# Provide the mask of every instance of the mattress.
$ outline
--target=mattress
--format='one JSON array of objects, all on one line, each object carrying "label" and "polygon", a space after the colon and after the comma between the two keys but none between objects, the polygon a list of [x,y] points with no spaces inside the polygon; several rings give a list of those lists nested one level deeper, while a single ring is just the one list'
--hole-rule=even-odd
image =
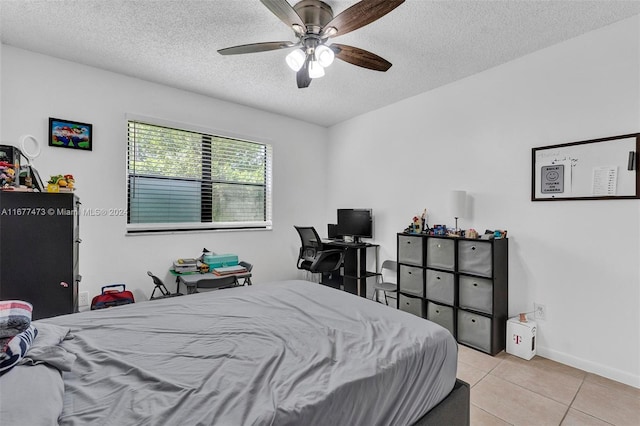
[{"label": "mattress", "polygon": [[[64,336],[57,346],[76,359],[57,379],[53,374],[54,390],[64,381],[64,392],[57,414],[61,425],[109,424],[116,425],[302,425],[411,425],[448,395],[455,383],[457,363],[457,344],[449,332],[435,323],[344,292],[305,281],[284,281],[164,299],[35,321],[46,334],[49,328]],[[34,367],[18,366],[0,379],[4,395],[8,378],[17,383],[23,370]],[[1,405],[4,425],[18,402],[4,400]]]}]

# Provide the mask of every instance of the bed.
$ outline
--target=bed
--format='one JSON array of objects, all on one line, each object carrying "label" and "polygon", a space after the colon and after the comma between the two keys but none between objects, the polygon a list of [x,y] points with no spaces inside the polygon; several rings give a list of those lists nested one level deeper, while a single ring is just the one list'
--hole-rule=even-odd
[{"label": "bed", "polygon": [[469,386],[456,380],[457,344],[448,331],[434,323],[344,292],[305,281],[292,280],[209,292],[57,317],[33,322],[39,333],[23,362],[0,378],[0,417],[3,425],[88,425],[386,425],[469,424]]}]

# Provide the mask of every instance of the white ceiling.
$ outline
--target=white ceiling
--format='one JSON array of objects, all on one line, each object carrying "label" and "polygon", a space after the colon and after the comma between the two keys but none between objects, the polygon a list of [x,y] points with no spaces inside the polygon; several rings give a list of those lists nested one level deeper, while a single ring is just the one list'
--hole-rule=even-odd
[{"label": "white ceiling", "polygon": [[[297,89],[294,72],[283,61],[288,49],[243,55],[221,56],[215,50],[235,45],[268,41],[295,40],[294,33],[258,0],[91,1],[84,0],[30,1],[0,0],[0,30],[2,43],[100,68],[327,126],[441,86],[587,32],[640,13],[640,1],[462,1],[408,0],[389,14],[369,25],[332,40],[374,52],[394,64],[388,72],[382,73],[335,61],[323,78],[314,80],[308,89]],[[333,9],[335,16],[357,0],[325,0]]]}]

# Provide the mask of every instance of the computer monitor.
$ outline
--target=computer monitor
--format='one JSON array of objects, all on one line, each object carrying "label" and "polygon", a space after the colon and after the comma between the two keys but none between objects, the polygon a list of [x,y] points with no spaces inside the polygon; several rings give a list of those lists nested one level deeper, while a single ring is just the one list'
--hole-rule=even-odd
[{"label": "computer monitor", "polygon": [[341,236],[338,232],[338,225],[336,224],[328,224],[328,238],[331,239],[335,239],[341,237]]},{"label": "computer monitor", "polygon": [[373,238],[373,218],[371,209],[337,209],[338,229],[338,234],[344,236],[352,236],[355,242],[359,242],[361,238]]}]

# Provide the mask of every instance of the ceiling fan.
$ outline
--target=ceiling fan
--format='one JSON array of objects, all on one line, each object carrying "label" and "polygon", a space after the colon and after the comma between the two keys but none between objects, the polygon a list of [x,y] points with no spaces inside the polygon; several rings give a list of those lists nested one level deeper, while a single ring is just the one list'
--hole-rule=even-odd
[{"label": "ceiling fan", "polygon": [[393,10],[406,0],[362,0],[334,17],[332,8],[321,0],[303,0],[292,6],[285,0],[260,0],[268,9],[293,30],[298,39],[296,42],[286,41],[266,42],[241,45],[218,50],[219,54],[226,55],[252,53],[298,47],[286,56],[286,62],[297,74],[297,88],[305,88],[309,86],[312,79],[324,76],[324,68],[330,65],[335,57],[354,65],[378,71],[386,71],[393,65],[380,56],[356,47],[336,43],[328,44],[329,39],[351,32],[375,21]]}]

